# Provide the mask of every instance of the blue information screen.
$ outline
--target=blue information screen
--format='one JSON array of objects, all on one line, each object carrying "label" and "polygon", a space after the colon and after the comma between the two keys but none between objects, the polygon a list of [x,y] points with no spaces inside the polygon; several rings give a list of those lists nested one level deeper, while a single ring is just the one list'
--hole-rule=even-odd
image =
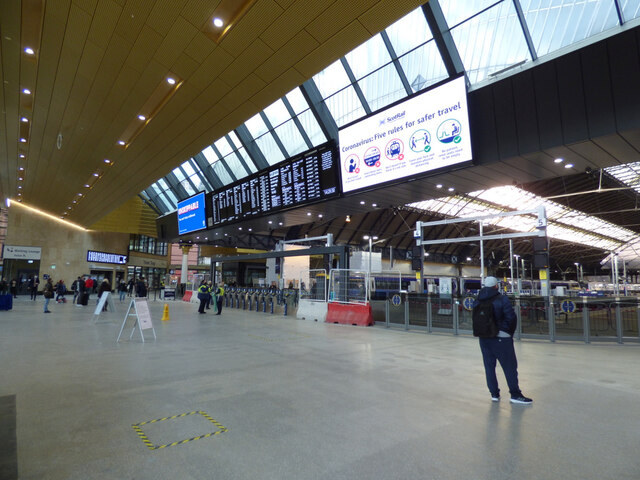
[{"label": "blue information screen", "polygon": [[178,203],[178,209],[177,213],[179,234],[181,235],[204,229],[206,228],[205,197],[205,193],[203,192]]}]

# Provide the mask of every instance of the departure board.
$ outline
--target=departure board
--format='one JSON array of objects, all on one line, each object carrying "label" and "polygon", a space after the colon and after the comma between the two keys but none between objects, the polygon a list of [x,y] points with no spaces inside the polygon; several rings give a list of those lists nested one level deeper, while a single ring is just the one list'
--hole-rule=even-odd
[{"label": "departure board", "polygon": [[284,209],[297,207],[340,195],[339,161],[335,144],[328,143],[291,158],[260,172],[213,192],[211,198],[213,226],[218,226],[227,223],[265,215]]}]

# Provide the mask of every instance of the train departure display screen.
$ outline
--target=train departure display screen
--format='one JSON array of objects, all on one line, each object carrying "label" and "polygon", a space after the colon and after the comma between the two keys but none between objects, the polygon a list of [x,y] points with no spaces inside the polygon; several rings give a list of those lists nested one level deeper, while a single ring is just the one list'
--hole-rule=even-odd
[{"label": "train departure display screen", "polygon": [[211,199],[213,210],[213,226],[264,215],[283,209],[296,207],[334,197],[339,196],[339,166],[335,147],[333,143],[328,143],[281,162],[258,173],[213,192]]},{"label": "train departure display screen", "polygon": [[439,170],[472,160],[470,129],[467,107],[467,94],[464,77],[460,77],[435,88],[415,96],[343,128],[339,132],[340,157],[342,180],[342,189],[344,193],[368,188],[431,171]]},{"label": "train departure display screen", "polygon": [[177,217],[178,219],[178,230],[180,235],[189,233],[206,228],[205,197],[205,193],[202,192],[178,203]]}]

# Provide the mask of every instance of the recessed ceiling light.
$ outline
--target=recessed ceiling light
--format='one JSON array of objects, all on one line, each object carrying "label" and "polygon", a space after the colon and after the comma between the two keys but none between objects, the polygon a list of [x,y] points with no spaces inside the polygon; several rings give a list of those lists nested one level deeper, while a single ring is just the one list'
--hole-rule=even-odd
[{"label": "recessed ceiling light", "polygon": [[29,47],[26,47],[24,50],[26,54],[31,55],[33,55],[35,53],[33,49]]},{"label": "recessed ceiling light", "polygon": [[20,171],[24,171],[25,170],[24,167],[18,167],[19,172]]},{"label": "recessed ceiling light", "polygon": [[23,154],[19,154],[19,158],[25,158],[25,155]]},{"label": "recessed ceiling light", "polygon": [[93,173],[94,178],[95,177],[99,177],[100,174],[98,173]]},{"label": "recessed ceiling light", "polygon": [[20,185],[19,184],[17,188],[19,189],[22,189],[22,186]]},{"label": "recessed ceiling light", "polygon": [[110,161],[112,160],[107,159],[104,159],[104,163],[109,164],[113,163]]},{"label": "recessed ceiling light", "polygon": [[117,142],[119,143],[118,144],[122,146],[126,145],[126,142],[121,140]]},{"label": "recessed ceiling light", "polygon": [[24,90],[23,88],[23,93],[27,95],[30,95],[31,93],[31,91],[29,89],[25,88]]},{"label": "recessed ceiling light", "polygon": [[73,207],[70,206],[68,206],[67,209],[69,210]]},{"label": "recessed ceiling light", "polygon": [[467,260],[469,262],[472,260],[471,257],[467,257],[466,261]]},{"label": "recessed ceiling light", "polygon": [[20,138],[20,142],[25,143],[28,141],[24,138]]},{"label": "recessed ceiling light", "polygon": [[138,115],[138,117],[137,118],[142,121],[145,121],[146,119],[147,118],[143,115]]},{"label": "recessed ceiling light", "polygon": [[80,197],[81,197],[84,195],[81,193],[76,194]]},{"label": "recessed ceiling light", "polygon": [[361,205],[365,205],[365,201],[360,201],[360,203]]},{"label": "recessed ceiling light", "polygon": [[307,212],[307,216],[311,216],[313,214],[311,212]]},{"label": "recessed ceiling light", "polygon": [[229,235],[227,234],[226,232],[224,235],[225,237]]},{"label": "recessed ceiling light", "polygon": [[283,224],[283,222],[279,222],[279,225],[282,226]]},{"label": "recessed ceiling light", "polygon": [[238,227],[238,230],[242,230],[242,227]]},{"label": "recessed ceiling light", "polygon": [[574,165],[570,163],[566,163],[568,164],[565,164],[564,168],[568,169],[573,168]]},{"label": "recessed ceiling light", "polygon": [[[84,184],[85,189],[86,188],[89,188],[91,186],[88,184]],[[80,193],[79,195],[81,195]]]},{"label": "recessed ceiling light", "polygon": [[323,214],[318,214],[318,216],[319,218],[323,218]]},{"label": "recessed ceiling light", "polygon": [[23,181],[23,177],[18,177],[18,181]]},{"label": "recessed ceiling light", "polygon": [[376,208],[374,207],[377,207],[377,204],[375,203],[373,203],[372,206],[372,207]]},{"label": "recessed ceiling light", "polygon": [[252,228],[250,228],[247,230],[251,232],[252,230]]},{"label": "recessed ceiling light", "polygon": [[213,19],[213,23],[215,27],[221,28],[224,24],[223,20],[217,17]]},{"label": "recessed ceiling light", "polygon": [[438,184],[437,183],[436,188],[440,189],[444,186],[442,184]]},{"label": "recessed ceiling light", "polygon": [[21,120],[23,123],[27,123],[28,122],[28,118],[24,117],[22,117]]},{"label": "recessed ceiling light", "polygon": [[272,224],[273,222],[272,221],[268,221],[268,224]]},{"label": "recessed ceiling light", "polygon": [[23,194],[20,192],[18,192],[18,196],[21,196]]},{"label": "recessed ceiling light", "polygon": [[564,159],[562,158],[555,158],[554,161],[554,163],[560,163],[564,161]]},{"label": "recessed ceiling light", "polygon": [[453,192],[454,190],[454,188],[453,187],[449,187],[448,190],[449,192]]},{"label": "recessed ceiling light", "polygon": [[170,77],[169,76],[166,80],[170,85],[174,85],[176,82],[176,80],[174,78]]},{"label": "recessed ceiling light", "polygon": [[77,203],[77,200],[73,200],[72,203],[75,204]]},{"label": "recessed ceiling light", "polygon": [[196,239],[200,239],[199,235],[198,237],[197,235]]}]

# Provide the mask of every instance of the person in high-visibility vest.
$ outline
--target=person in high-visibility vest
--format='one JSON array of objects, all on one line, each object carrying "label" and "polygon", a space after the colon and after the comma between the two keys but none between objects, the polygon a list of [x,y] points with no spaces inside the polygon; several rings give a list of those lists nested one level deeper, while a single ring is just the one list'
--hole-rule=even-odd
[{"label": "person in high-visibility vest", "polygon": [[217,286],[217,287],[215,291],[216,303],[217,307],[217,311],[216,315],[220,315],[222,310],[222,304],[224,293],[224,286],[222,282]]},{"label": "person in high-visibility vest", "polygon": [[210,296],[209,286],[203,281],[198,289],[198,298],[200,301],[200,305],[198,311],[201,314],[205,314],[205,307],[207,300]]}]

